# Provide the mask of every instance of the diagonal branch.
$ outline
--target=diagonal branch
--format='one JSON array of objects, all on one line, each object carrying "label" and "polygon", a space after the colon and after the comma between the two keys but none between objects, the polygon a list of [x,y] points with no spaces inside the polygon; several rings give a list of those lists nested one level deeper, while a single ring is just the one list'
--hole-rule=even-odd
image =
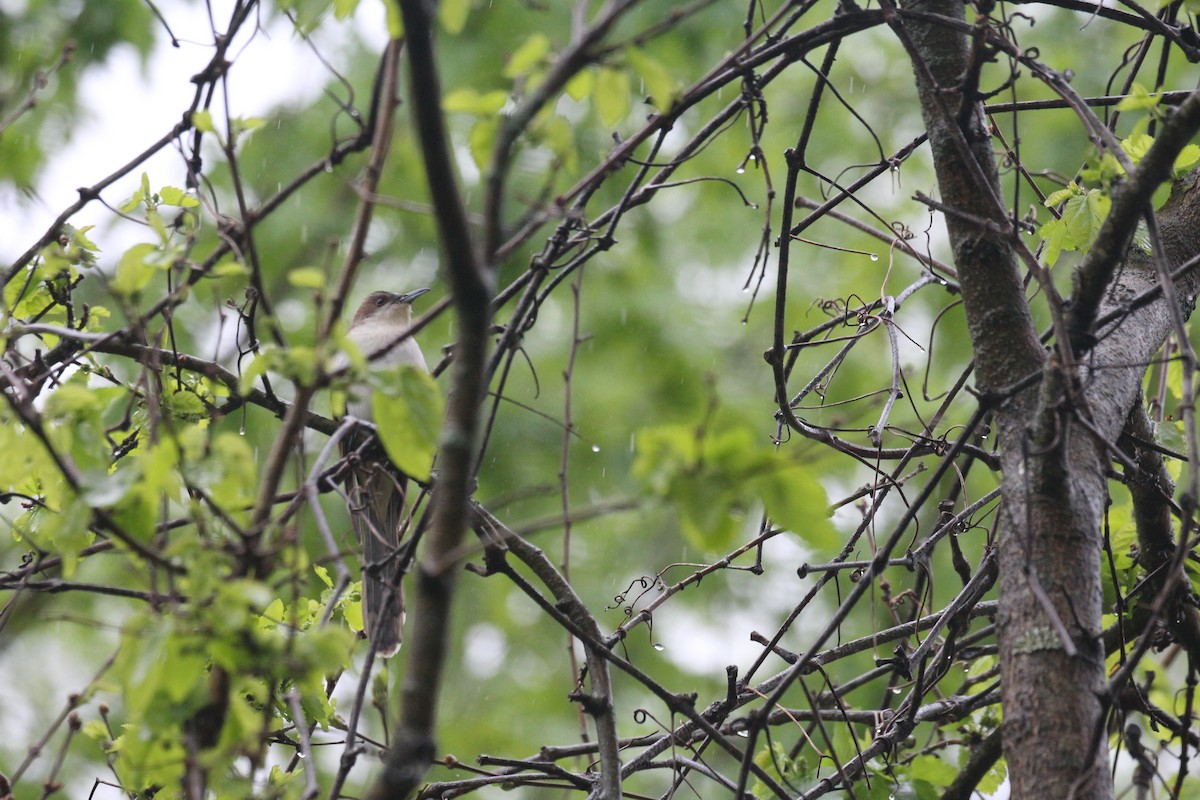
[{"label": "diagonal branch", "polygon": [[1140,401],[1130,413],[1127,432],[1134,446],[1137,470],[1126,470],[1126,480],[1133,502],[1134,518],[1137,529],[1140,561],[1148,573],[1144,589],[1148,598],[1156,598],[1165,591],[1168,598],[1163,618],[1174,637],[1186,650],[1193,662],[1200,662],[1200,614],[1190,601],[1191,587],[1182,567],[1181,548],[1186,550],[1186,535],[1181,532],[1179,544],[1175,540],[1172,521],[1174,483],[1159,452],[1141,443],[1155,440],[1154,427]]},{"label": "diagonal branch", "polygon": [[1074,290],[1069,309],[1068,325],[1073,349],[1078,353],[1091,345],[1097,313],[1104,294],[1127,250],[1138,221],[1149,208],[1152,195],[1162,183],[1171,179],[1174,162],[1180,152],[1200,128],[1200,92],[1195,92],[1170,113],[1154,143],[1134,170],[1113,189],[1110,212],[1101,227],[1091,249],[1073,275]]},{"label": "diagonal branch", "polygon": [[553,66],[530,94],[512,113],[501,116],[486,180],[485,211],[484,258],[492,259],[501,245],[504,232],[503,207],[505,180],[513,164],[513,150],[519,137],[541,109],[558,96],[564,85],[593,59],[597,47],[620,17],[635,4],[636,0],[614,0],[601,9],[598,20],[586,29],[561,53]]},{"label": "diagonal branch", "polygon": [[[596,621],[563,574],[557,571],[541,551],[527,543],[505,526],[481,505],[475,504],[473,508],[483,527],[503,540],[504,546],[535,571],[554,596],[557,606],[572,624],[587,634],[581,641],[584,648],[592,690],[590,694],[577,693],[580,705],[594,718],[600,757],[600,768],[591,797],[595,800],[618,800],[621,796],[621,771],[612,684],[607,660],[608,650],[603,645],[605,639]],[[496,559],[498,568],[515,578],[515,574],[503,559]]]}]

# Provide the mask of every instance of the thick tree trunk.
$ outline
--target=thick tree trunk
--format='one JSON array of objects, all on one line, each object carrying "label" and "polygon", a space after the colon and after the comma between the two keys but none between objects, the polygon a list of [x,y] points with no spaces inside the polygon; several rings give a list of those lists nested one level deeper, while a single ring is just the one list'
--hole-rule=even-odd
[{"label": "thick tree trunk", "polygon": [[[1106,501],[1106,469],[1131,407],[1138,399],[1144,368],[1171,329],[1171,315],[1163,299],[1136,310],[1073,367],[1057,356],[1047,359],[1031,322],[1018,267],[1011,221],[1004,212],[994,158],[975,96],[967,35],[962,27],[938,23],[930,15],[962,21],[962,0],[922,0],[905,4],[905,10],[923,13],[896,17],[892,26],[911,54],[943,202],[951,211],[946,217],[976,359],[977,387],[992,398],[1002,451],[1003,506],[999,556],[1001,603],[998,631],[1003,689],[1004,743],[1013,800],[1068,798],[1112,799],[1106,727],[1107,680],[1101,643],[1101,523]],[[1200,194],[1190,180],[1161,219],[1166,253],[1174,266],[1196,252],[1194,212]],[[1101,315],[1155,284],[1154,264],[1134,257],[1118,273]],[[1190,313],[1195,291],[1193,275],[1179,284],[1185,314]],[[1109,221],[1123,226],[1110,240],[1127,241],[1135,218]],[[1168,176],[1134,175],[1127,183],[1150,185]],[[1115,264],[1124,254],[1109,254]]]},{"label": "thick tree trunk", "polygon": [[1105,453],[1066,409],[1054,409],[1052,401],[1033,412],[1050,423],[1033,432],[1026,427],[1024,414],[1000,409],[996,420],[1002,431],[1003,513],[999,554],[1001,599],[998,636],[1000,645],[1005,746],[1013,798],[1112,798],[1113,790],[1107,767],[1107,737],[1102,734],[1106,680],[1100,623],[1102,608],[1100,553],[1101,518],[1105,501]]}]

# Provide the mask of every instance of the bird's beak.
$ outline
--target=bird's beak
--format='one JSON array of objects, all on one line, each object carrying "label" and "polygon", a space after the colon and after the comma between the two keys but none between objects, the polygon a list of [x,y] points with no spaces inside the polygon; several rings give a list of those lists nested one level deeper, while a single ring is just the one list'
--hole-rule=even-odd
[{"label": "bird's beak", "polygon": [[397,298],[397,302],[411,304],[414,300],[430,291],[430,288],[420,288],[399,296]]}]

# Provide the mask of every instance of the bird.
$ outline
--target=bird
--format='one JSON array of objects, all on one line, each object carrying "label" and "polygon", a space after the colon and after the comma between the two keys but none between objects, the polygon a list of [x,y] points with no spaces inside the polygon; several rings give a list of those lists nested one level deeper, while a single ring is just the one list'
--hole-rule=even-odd
[{"label": "bird", "polygon": [[[405,518],[406,476],[393,466],[377,443],[362,450],[360,458],[351,465],[348,483],[349,510],[354,531],[361,548],[363,621],[364,632],[378,657],[391,657],[401,648],[405,610],[402,590],[399,553]],[[422,288],[405,293],[374,291],[363,300],[353,317],[347,336],[368,360],[372,369],[411,365],[428,372],[423,354],[412,335],[399,341],[412,325],[412,302],[430,290]],[[361,420],[372,421],[370,386],[358,385],[349,388],[346,412]],[[358,448],[361,442],[343,440],[343,455]],[[334,364],[335,368],[349,363],[344,354]]]}]

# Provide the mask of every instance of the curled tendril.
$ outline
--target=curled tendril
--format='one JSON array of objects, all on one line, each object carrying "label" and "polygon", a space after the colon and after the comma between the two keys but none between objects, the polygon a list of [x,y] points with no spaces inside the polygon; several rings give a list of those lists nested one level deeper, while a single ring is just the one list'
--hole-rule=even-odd
[{"label": "curled tendril", "polygon": [[[614,596],[611,604],[606,606],[606,610],[611,611],[621,607],[625,617],[630,620],[636,613],[636,602],[649,591],[657,586],[661,586],[661,578],[656,575],[652,577],[643,575],[633,579],[626,589]],[[637,589],[637,595],[633,600],[629,600],[629,595]],[[649,614],[646,618],[649,622]]]}]

